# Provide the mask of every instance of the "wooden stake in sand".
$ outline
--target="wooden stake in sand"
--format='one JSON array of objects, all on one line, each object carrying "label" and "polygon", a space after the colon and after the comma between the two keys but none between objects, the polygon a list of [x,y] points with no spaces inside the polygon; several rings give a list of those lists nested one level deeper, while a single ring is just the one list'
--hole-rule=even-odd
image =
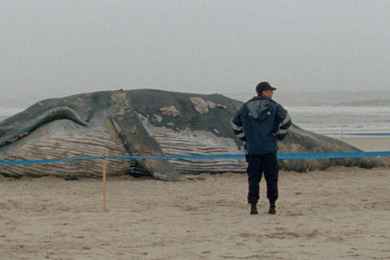
[{"label": "wooden stake in sand", "polygon": [[103,165],[103,211],[107,211],[106,206],[106,163],[105,154],[103,154],[103,163],[102,161]]}]

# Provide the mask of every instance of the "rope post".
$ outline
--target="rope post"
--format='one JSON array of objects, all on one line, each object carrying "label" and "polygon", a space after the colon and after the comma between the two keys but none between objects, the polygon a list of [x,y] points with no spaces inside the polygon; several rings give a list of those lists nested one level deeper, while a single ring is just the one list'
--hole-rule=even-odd
[{"label": "rope post", "polygon": [[102,176],[103,178],[103,211],[107,211],[106,204],[106,160],[105,156],[106,158],[105,152],[103,155],[103,159],[102,163],[103,169],[102,168],[103,174],[102,172],[103,176]]}]

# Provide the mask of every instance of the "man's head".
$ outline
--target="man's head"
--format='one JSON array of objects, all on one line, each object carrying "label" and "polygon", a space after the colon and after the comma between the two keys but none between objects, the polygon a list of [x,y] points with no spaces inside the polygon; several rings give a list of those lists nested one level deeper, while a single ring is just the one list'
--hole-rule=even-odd
[{"label": "man's head", "polygon": [[260,82],[256,87],[256,89],[255,89],[259,97],[260,96],[266,96],[272,99],[273,93],[273,92],[277,89],[273,87],[267,82]]}]

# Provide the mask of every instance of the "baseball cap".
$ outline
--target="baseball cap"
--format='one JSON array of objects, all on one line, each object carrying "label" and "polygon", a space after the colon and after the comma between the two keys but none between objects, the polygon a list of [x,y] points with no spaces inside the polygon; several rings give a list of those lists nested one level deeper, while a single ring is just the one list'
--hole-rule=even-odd
[{"label": "baseball cap", "polygon": [[255,89],[257,93],[261,93],[264,90],[270,90],[274,91],[278,89],[273,87],[267,82],[260,82],[256,87],[256,89]]}]

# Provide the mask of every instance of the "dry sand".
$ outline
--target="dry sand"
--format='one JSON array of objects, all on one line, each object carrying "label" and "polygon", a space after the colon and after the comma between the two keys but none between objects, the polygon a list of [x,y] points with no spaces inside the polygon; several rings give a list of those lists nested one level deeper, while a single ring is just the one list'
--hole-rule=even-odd
[{"label": "dry sand", "polygon": [[88,179],[69,181],[52,177],[12,179],[0,177],[0,259],[179,259],[390,259],[390,168],[365,169],[337,167],[323,171],[316,171],[308,173],[280,172],[280,198],[277,205],[277,215],[267,215],[268,206],[265,197],[265,182],[261,183],[260,215],[249,215],[249,206],[246,202],[247,185],[246,176],[238,174],[202,175],[207,179],[177,182],[167,182],[150,179],[135,179],[131,177],[108,177],[107,190],[107,212],[102,211],[102,180]]},{"label": "dry sand", "polygon": [[[343,141],[360,149],[367,152],[376,151],[390,151],[390,137],[383,137],[375,136],[367,137],[351,136],[347,136],[343,138],[342,137],[342,141]],[[340,137],[339,140],[341,140],[341,139]]]}]

